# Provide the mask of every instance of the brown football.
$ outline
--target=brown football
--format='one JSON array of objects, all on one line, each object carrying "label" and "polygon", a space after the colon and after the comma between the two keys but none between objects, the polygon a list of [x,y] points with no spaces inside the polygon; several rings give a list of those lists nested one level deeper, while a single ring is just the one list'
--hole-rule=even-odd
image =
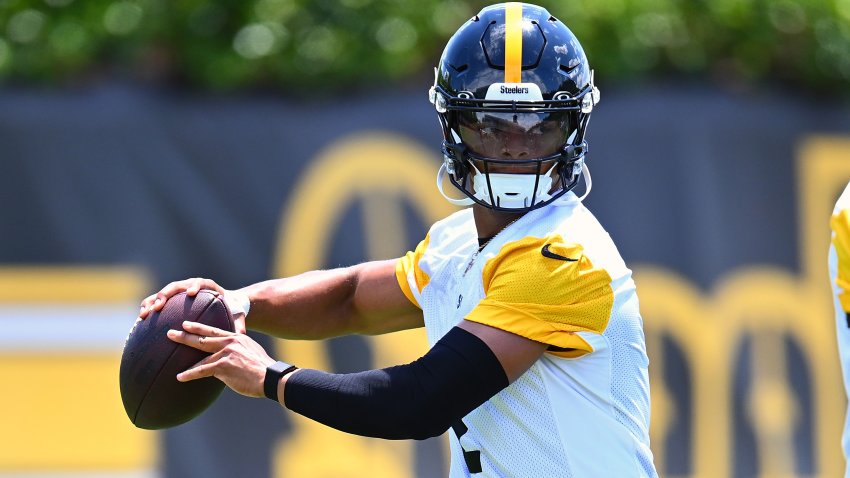
[{"label": "brown football", "polygon": [[226,305],[218,294],[209,290],[202,290],[194,297],[190,297],[184,292],[170,298],[160,312],[151,314],[144,320],[136,322],[125,343],[119,373],[120,390],[125,409],[132,423],[142,429],[159,429],[171,427],[187,422],[198,415],[214,402],[223,389],[224,384],[213,376],[188,382],[177,382],[176,375],[192,366],[210,354],[175,342],[167,338],[166,334],[169,329],[182,330],[182,322],[188,320],[202,323],[229,331],[235,331],[232,315]]}]

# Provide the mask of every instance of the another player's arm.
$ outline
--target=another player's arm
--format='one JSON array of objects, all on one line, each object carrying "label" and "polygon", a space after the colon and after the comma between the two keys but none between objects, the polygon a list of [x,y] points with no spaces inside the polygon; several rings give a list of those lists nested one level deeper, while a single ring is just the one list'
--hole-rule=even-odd
[{"label": "another player's arm", "polygon": [[213,280],[197,278],[170,283],[157,293],[146,298],[141,305],[140,317],[144,318],[152,311],[161,310],[168,298],[184,291],[193,296],[201,289],[210,289],[229,296],[247,296],[251,304],[246,327],[279,337],[301,339],[319,339],[354,333],[367,334],[378,334],[424,326],[421,310],[409,301],[402,291],[395,275],[396,260],[368,262],[345,268],[308,272],[297,276],[261,282],[233,292],[225,290]]}]

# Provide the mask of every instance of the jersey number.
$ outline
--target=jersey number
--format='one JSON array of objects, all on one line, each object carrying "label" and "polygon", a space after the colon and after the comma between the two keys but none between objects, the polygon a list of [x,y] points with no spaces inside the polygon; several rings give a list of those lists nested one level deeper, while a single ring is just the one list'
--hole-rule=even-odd
[{"label": "jersey number", "polygon": [[[482,469],[479,450],[472,450],[468,451],[461,446],[464,459],[467,467],[470,474],[482,473]],[[458,439],[459,443],[462,436],[468,431],[468,428],[460,418],[451,426]]]}]

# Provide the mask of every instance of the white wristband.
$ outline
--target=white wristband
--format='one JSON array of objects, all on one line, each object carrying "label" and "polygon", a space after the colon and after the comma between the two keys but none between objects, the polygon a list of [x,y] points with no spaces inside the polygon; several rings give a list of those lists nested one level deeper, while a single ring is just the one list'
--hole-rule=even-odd
[{"label": "white wristband", "polygon": [[247,294],[237,291],[227,291],[224,295],[224,299],[228,307],[233,315],[240,315],[247,316],[250,309],[250,300]]}]

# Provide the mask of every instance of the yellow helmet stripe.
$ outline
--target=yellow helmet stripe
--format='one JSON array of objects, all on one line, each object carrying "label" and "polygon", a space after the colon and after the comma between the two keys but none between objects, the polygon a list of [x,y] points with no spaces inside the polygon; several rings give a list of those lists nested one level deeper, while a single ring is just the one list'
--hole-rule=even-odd
[{"label": "yellow helmet stripe", "polygon": [[511,2],[506,4],[505,17],[505,83],[521,83],[522,50],[522,4],[518,2]]}]

